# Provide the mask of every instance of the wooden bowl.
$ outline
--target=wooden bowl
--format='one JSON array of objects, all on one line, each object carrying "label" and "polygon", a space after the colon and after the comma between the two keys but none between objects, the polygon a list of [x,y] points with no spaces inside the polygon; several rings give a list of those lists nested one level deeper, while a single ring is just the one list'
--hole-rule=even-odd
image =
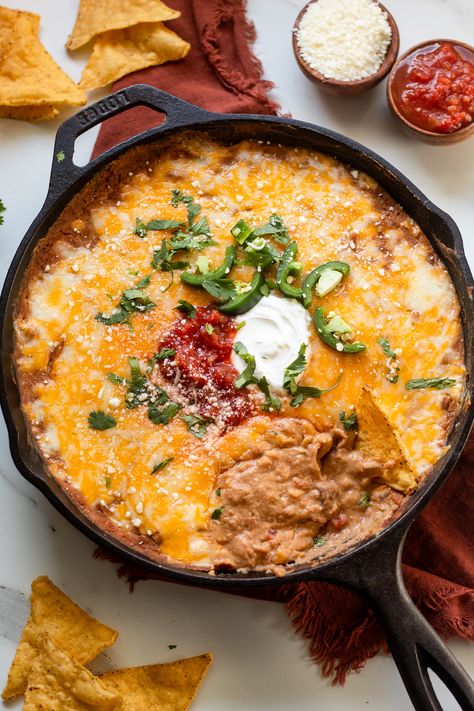
[{"label": "wooden bowl", "polygon": [[462,42],[456,40],[442,39],[426,40],[412,47],[403,54],[393,66],[389,75],[387,85],[387,101],[392,114],[399,123],[405,133],[426,143],[434,145],[450,145],[464,140],[474,134],[474,122],[454,132],[445,134],[427,130],[419,127],[413,124],[403,116],[396,103],[393,92],[393,83],[395,74],[401,63],[410,55],[419,49],[433,44],[442,43],[447,43],[465,48],[474,56],[474,47]]},{"label": "wooden bowl", "polygon": [[293,29],[293,49],[297,63],[305,75],[327,93],[344,96],[357,94],[372,88],[377,84],[388,74],[396,59],[399,49],[399,31],[394,19],[388,10],[377,0],[372,0],[382,9],[386,15],[392,31],[392,38],[384,59],[377,72],[359,80],[349,81],[342,81],[326,77],[311,67],[302,56],[297,37],[301,21],[309,6],[319,0],[311,0],[303,7],[296,20]]}]

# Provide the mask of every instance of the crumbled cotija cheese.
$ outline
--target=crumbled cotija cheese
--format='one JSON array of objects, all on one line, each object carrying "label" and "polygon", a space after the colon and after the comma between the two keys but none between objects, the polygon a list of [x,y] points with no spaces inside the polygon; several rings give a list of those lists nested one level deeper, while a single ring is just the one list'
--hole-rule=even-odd
[{"label": "crumbled cotija cheese", "polygon": [[309,6],[301,20],[297,36],[298,45],[303,59],[315,70],[326,77],[342,81],[355,81],[374,74],[379,68],[385,56],[390,43],[392,34],[387,16],[373,0],[319,0]]}]

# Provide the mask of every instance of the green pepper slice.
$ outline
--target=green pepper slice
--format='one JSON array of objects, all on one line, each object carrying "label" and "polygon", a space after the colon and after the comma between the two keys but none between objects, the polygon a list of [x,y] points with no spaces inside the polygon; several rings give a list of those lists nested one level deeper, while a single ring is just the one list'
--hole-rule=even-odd
[{"label": "green pepper slice", "polygon": [[318,283],[324,272],[331,271],[335,271],[342,274],[342,278],[350,273],[350,266],[346,263],[336,261],[332,261],[321,265],[310,272],[306,277],[303,282],[301,290],[302,291],[303,305],[307,308],[310,306],[312,298],[312,290]]},{"label": "green pepper slice", "polygon": [[244,219],[240,219],[234,226],[230,231],[232,235],[240,245],[243,245],[248,238],[252,233],[252,229]]},{"label": "green pepper slice", "polygon": [[315,312],[313,319],[316,330],[320,338],[327,344],[339,352],[352,353],[357,353],[366,350],[366,346],[360,342],[354,342],[350,343],[342,340],[334,334],[338,332],[332,332],[328,327],[328,321],[322,308],[318,307]]},{"label": "green pepper slice", "polygon": [[225,277],[230,271],[234,263],[235,257],[235,250],[233,246],[229,246],[226,250],[223,262],[219,267],[212,271],[202,274],[197,274],[190,272],[182,272],[180,276],[181,280],[185,283],[192,286],[200,286],[205,281],[214,281]]},{"label": "green pepper slice", "polygon": [[218,306],[219,311],[224,313],[238,315],[247,312],[259,302],[263,296],[261,288],[265,280],[263,274],[260,272],[255,272],[251,281],[249,290],[233,297],[223,305]]},{"label": "green pepper slice", "polygon": [[276,281],[278,288],[285,296],[299,300],[302,300],[302,293],[301,288],[293,286],[292,284],[288,283],[288,278],[292,273],[301,271],[301,264],[295,261],[294,260],[298,250],[297,243],[293,241],[284,251],[281,257],[281,260],[277,270]]}]

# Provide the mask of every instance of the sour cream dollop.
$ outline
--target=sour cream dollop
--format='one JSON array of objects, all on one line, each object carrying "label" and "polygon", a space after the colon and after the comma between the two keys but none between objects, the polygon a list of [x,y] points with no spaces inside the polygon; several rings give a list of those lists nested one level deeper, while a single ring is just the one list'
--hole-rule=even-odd
[{"label": "sour cream dollop", "polygon": [[[256,365],[255,374],[257,378],[265,377],[270,386],[277,389],[282,389],[285,368],[296,358],[300,347],[303,343],[307,345],[306,357],[309,358],[310,317],[307,311],[300,303],[293,299],[281,298],[271,294],[259,301],[252,309],[236,318],[237,322],[245,324],[237,331],[235,340],[244,344],[250,354],[255,357]],[[234,352],[232,356],[232,362],[239,373],[245,369],[246,365],[242,358]]]}]

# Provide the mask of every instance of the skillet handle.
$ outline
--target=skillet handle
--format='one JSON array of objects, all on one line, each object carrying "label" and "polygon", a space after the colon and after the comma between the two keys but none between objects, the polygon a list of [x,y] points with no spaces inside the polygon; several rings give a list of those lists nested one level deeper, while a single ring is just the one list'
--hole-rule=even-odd
[{"label": "skillet handle", "polygon": [[345,579],[367,598],[376,613],[383,628],[388,645],[411,700],[416,711],[443,711],[428,674],[428,668],[432,669],[444,683],[456,699],[463,711],[472,711],[474,707],[474,684],[469,675],[429,624],[409,597],[402,576],[401,557],[406,531],[400,530],[391,533],[391,540],[370,545],[361,558],[357,557],[350,575],[345,574]]},{"label": "skillet handle", "polygon": [[79,179],[88,169],[90,165],[81,167],[74,164],[73,159],[75,141],[80,135],[111,117],[139,105],[154,109],[165,116],[166,127],[178,126],[191,121],[196,122],[210,116],[210,113],[168,93],[146,84],[136,84],[111,94],[82,110],[62,123],[58,130],[56,135],[47,201],[54,200]]}]

